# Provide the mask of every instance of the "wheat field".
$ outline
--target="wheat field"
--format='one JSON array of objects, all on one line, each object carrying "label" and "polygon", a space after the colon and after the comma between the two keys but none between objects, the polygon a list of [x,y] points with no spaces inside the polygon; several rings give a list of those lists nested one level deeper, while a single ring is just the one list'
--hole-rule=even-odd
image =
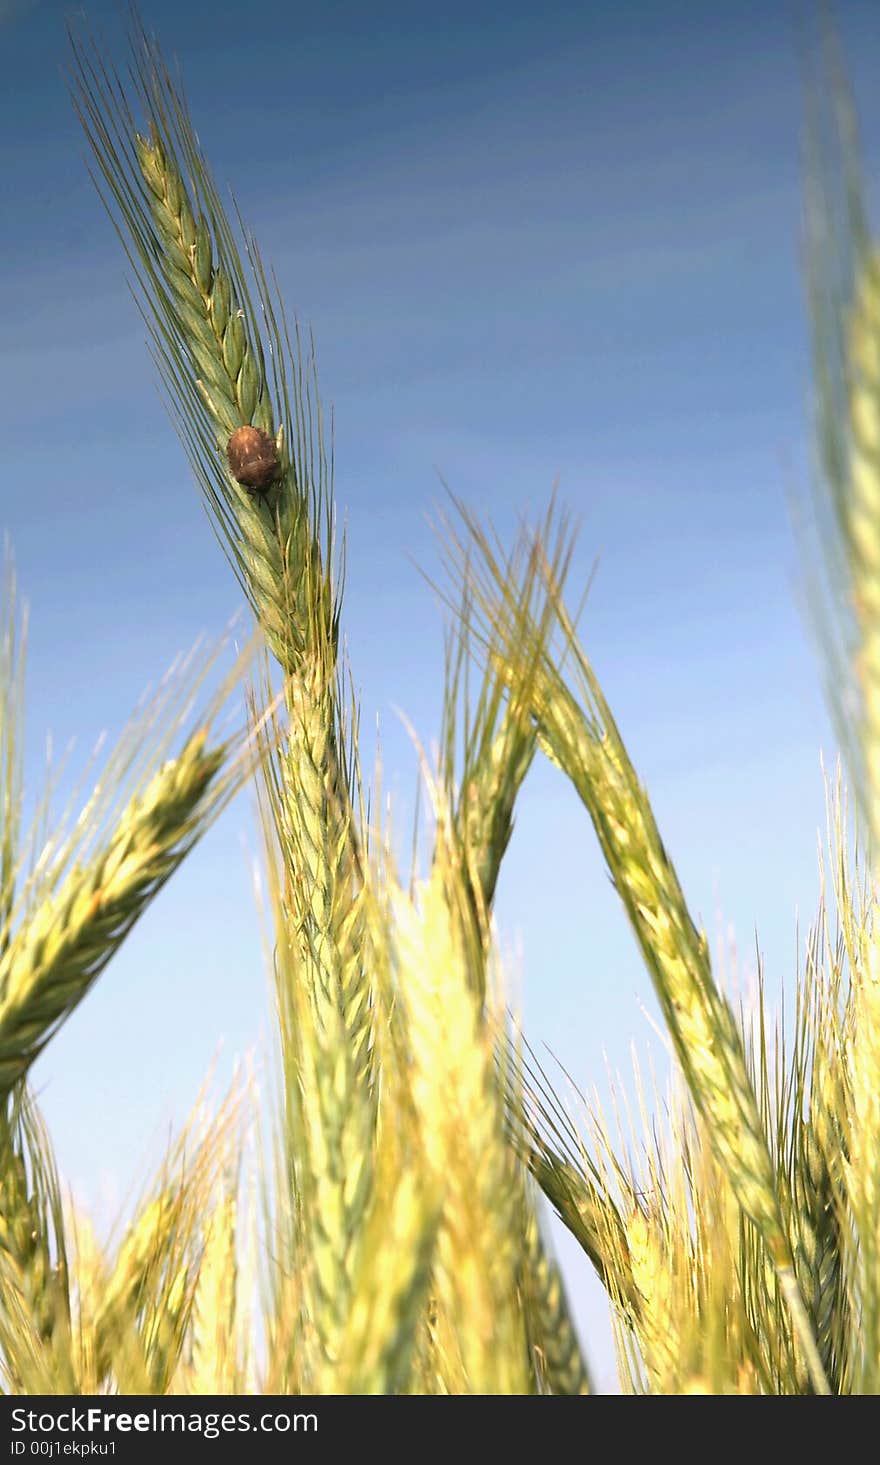
[{"label": "wheat field", "polygon": [[[832,61],[808,131],[808,299],[814,346],[816,471],[803,546],[843,765],[829,780],[822,899],[803,949],[793,1023],[784,1024],[765,995],[740,1005],[720,981],[638,773],[581,640],[570,574],[575,534],[558,502],[507,545],[466,504],[451,496],[441,533],[448,634],[438,758],[422,760],[430,860],[402,867],[377,773],[365,766],[344,636],[344,549],[335,532],[332,444],[310,342],[291,324],[255,240],[223,206],[178,82],[136,18],[129,69],[121,74],[79,28],[70,30],[70,87],[98,186],[127,257],[167,400],[207,514],[251,614],[255,634],[213,696],[205,691],[215,654],[182,661],[103,764],[92,791],[58,823],[23,826],[24,616],[8,557],[0,632],[0,1374],[6,1394],[590,1395],[589,1339],[579,1339],[546,1218],[559,1216],[608,1294],[621,1391],[636,1394],[872,1394],[880,1392],[880,972],[873,851],[880,836],[880,249],[868,222],[852,106]],[[28,1078],[34,1061],[97,981],[154,897],[242,785],[256,789],[261,818],[275,1024],[268,1113],[244,1080],[216,1107],[203,1099],[175,1139],[122,1234],[109,1243],[67,1194]],[[587,816],[656,995],[675,1063],[668,1092],[634,1076],[634,1134],[557,1092],[512,1013],[492,908],[522,786],[538,759],[550,759]],[[221,738],[218,713],[237,697],[240,726]]]}]

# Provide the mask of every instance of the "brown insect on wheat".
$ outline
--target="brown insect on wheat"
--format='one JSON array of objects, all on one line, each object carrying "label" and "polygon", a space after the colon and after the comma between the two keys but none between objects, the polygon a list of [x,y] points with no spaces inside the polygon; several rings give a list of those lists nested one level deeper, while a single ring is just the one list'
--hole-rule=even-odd
[{"label": "brown insect on wheat", "polygon": [[227,444],[226,455],[232,473],[237,482],[253,493],[265,492],[280,477],[281,467],[277,445],[271,436],[261,429],[244,424],[233,432]]}]

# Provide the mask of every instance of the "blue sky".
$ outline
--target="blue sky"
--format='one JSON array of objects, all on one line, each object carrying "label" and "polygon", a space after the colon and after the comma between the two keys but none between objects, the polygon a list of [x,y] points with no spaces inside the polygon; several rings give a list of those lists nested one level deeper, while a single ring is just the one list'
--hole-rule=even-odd
[{"label": "blue sky", "polygon": [[[794,5],[757,3],[488,4],[332,3],[193,8],[146,0],[141,11],[168,54],[178,54],[195,123],[220,185],[230,185],[278,275],[287,307],[315,331],[323,395],[336,411],[337,502],[348,523],[349,558],[345,622],[367,730],[381,720],[386,784],[411,808],[416,763],[398,707],[428,743],[438,730],[443,617],[420,572],[439,568],[428,515],[444,496],[439,477],[508,532],[522,511],[542,512],[553,484],[582,524],[573,587],[600,564],[583,622],[585,642],[653,804],[695,915],[714,933],[731,925],[746,969],[762,949],[771,991],[795,976],[797,912],[804,927],[816,907],[816,836],[825,814],[818,750],[834,756],[814,657],[798,601],[798,561],[785,494],[807,479],[809,367],[800,267],[799,85]],[[118,244],[85,171],[83,145],[59,68],[66,62],[65,5],[0,2],[0,46],[7,85],[0,102],[0,148],[8,224],[0,237],[3,291],[0,390],[6,424],[2,512],[31,608],[28,771],[38,777],[47,729],[85,755],[102,729],[118,730],[140,694],[199,633],[218,634],[238,607],[237,589],[211,533],[161,401]],[[127,1194],[174,1119],[183,1117],[219,1044],[221,1070],[268,1033],[267,982],[248,870],[258,842],[248,798],[240,798],[192,856],[36,1069],[63,1171],[98,1206]],[[656,1006],[601,864],[587,817],[551,768],[530,775],[498,896],[499,929],[517,958],[530,1040],[548,1044],[582,1086],[602,1081],[606,1064],[628,1073],[631,1043],[645,1051]],[[835,8],[858,95],[867,100],[879,33],[875,5],[841,0]],[[574,1246],[560,1242],[590,1351],[606,1385],[612,1376],[601,1300]],[[83,7],[117,62],[124,62],[124,31],[116,4]]]}]

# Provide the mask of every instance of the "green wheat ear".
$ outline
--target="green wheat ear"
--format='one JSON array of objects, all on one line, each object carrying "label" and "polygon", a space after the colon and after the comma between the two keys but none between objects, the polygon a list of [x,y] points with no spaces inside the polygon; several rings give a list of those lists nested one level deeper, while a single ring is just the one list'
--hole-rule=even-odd
[{"label": "green wheat ear", "polygon": [[[236,242],[185,106],[154,44],[136,21],[132,29],[131,91],[146,121],[136,124],[118,79],[71,29],[73,100],[98,167],[101,194],[131,264],[171,411],[220,541],[282,668],[293,674],[318,642],[331,648],[331,676],[338,626],[338,606],[329,571],[332,554],[332,466],[323,447],[323,419],[316,389],[314,355],[304,351],[297,332],[295,346],[252,239]],[[262,436],[265,471],[245,471],[229,444],[236,433],[251,426]]]},{"label": "green wheat ear", "polygon": [[[216,659],[216,652],[166,678],[162,691],[134,721],[111,756],[78,819],[67,829],[61,823],[36,853],[30,873],[19,856],[7,900],[9,912],[0,963],[0,1094],[9,1093],[25,1075],[40,1052],[94,984],[144,911],[205,830],[255,769],[256,757],[254,739],[241,737],[209,746],[210,727],[251,654],[249,647],[215,694],[195,728],[187,734],[182,725],[193,691]],[[175,755],[162,759],[172,740],[184,734],[183,745]]]},{"label": "green wheat ear", "polygon": [[177,426],[214,524],[282,673],[286,719],[266,781],[266,806],[273,827],[272,856],[283,860],[278,971],[285,1089],[286,1174],[296,1181],[296,1195],[278,1191],[279,1227],[297,1249],[311,1302],[316,1371],[337,1358],[357,1262],[358,1234],[370,1190],[375,1103],[371,1065],[370,982],[358,905],[361,857],[348,749],[348,712],[339,663],[338,638],[340,568],[333,574],[332,457],[326,450],[313,358],[294,341],[252,238],[238,243],[211,178],[183,101],[152,42],[136,24],[131,90],[143,116],[136,124],[117,81],[74,39],[74,99],[103,180],[103,194],[136,275],[157,358]]}]

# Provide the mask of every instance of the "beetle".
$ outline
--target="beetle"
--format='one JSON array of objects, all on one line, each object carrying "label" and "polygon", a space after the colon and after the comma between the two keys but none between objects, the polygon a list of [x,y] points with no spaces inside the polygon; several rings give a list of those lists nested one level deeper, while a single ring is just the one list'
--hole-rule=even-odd
[{"label": "beetle", "polygon": [[236,429],[228,440],[226,454],[230,469],[236,481],[252,493],[264,493],[281,476],[281,467],[278,449],[275,441],[264,430],[248,425],[243,425]]}]

